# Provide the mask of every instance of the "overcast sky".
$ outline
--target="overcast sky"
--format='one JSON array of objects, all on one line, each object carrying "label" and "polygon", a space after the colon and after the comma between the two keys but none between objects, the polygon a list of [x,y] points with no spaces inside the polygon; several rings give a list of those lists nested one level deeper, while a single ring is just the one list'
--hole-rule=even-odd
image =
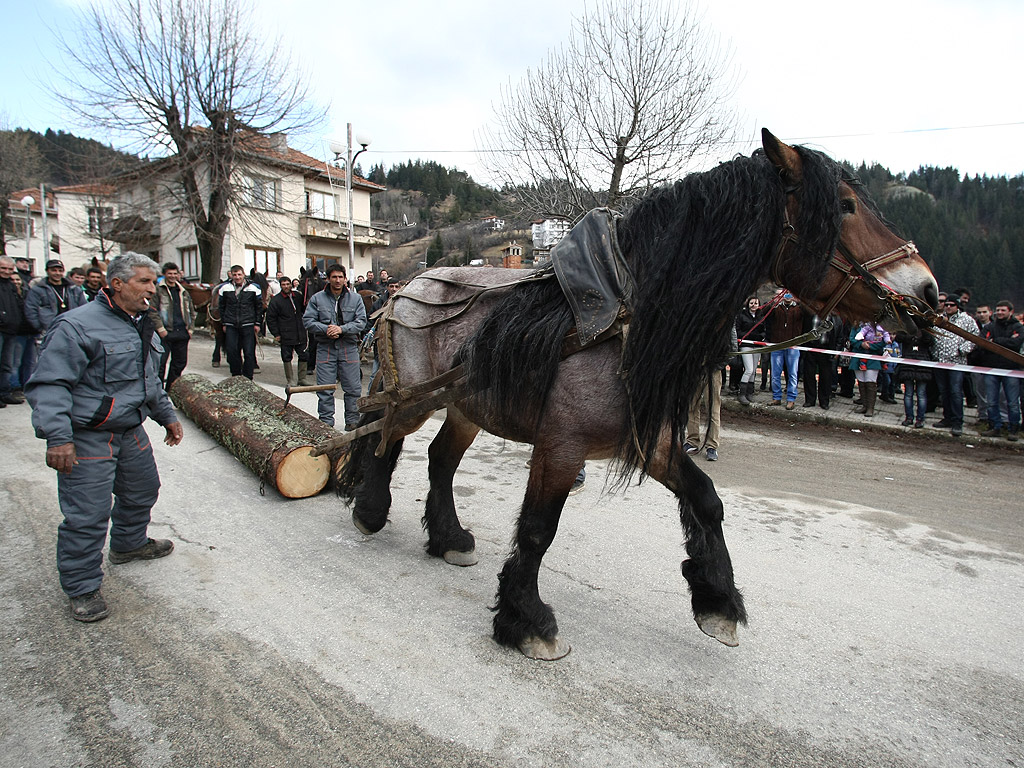
[{"label": "overcast sky", "polygon": [[[844,3],[821,0],[716,0],[705,5],[704,21],[731,50],[740,81],[734,99],[742,118],[743,144],[722,150],[718,160],[750,151],[762,125],[784,140],[812,145],[839,159],[882,163],[895,173],[924,165],[957,167],[962,174],[1024,174],[1024,112],[1018,82],[1024,71],[1024,4],[1021,0],[861,0]],[[474,155],[479,129],[490,119],[502,85],[515,80],[568,37],[573,16],[582,13],[585,0],[520,0],[498,3],[481,0],[384,0],[361,2],[317,0],[259,0],[261,23],[291,46],[309,74],[313,95],[330,109],[322,135],[293,138],[291,144],[326,160],[328,137],[344,139],[346,122],[373,139],[368,153],[359,159],[364,170],[375,162],[394,163],[414,158],[431,159],[487,180]],[[0,1],[5,50],[0,58],[0,120],[10,127],[63,129],[102,140],[109,139],[70,120],[46,94],[41,73],[64,66],[53,45],[55,29],[73,38],[73,11],[83,0]]]}]

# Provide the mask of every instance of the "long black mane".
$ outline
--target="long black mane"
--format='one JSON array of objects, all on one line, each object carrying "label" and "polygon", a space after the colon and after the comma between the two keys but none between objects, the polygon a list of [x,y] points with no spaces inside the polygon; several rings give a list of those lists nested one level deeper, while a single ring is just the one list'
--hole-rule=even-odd
[{"label": "long black mane", "polygon": [[[782,232],[786,191],[798,196],[801,220],[793,222],[800,239],[779,271],[796,295],[813,296],[824,278],[829,259],[838,239],[840,216],[838,186],[843,174],[838,164],[816,151],[794,146],[803,163],[802,182],[787,189],[774,165],[759,151],[660,188],[636,204],[618,224],[619,243],[636,281],[635,304],[621,360],[633,428],[621,437],[619,479],[625,483],[639,465],[646,474],[663,428],[670,427],[675,447],[684,435],[690,399],[721,359],[724,338],[743,300],[766,278]],[[570,308],[552,279],[513,291],[486,319],[461,351],[470,371],[470,384],[491,409],[508,414],[528,408],[540,416],[560,361],[561,344],[573,321]]]}]

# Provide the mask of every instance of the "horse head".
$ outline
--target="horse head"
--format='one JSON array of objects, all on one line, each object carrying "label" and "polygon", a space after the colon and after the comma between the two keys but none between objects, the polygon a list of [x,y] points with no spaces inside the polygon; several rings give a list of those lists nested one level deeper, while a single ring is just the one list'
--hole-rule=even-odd
[{"label": "horse head", "polygon": [[[762,141],[765,154],[778,171],[786,193],[784,231],[772,267],[772,279],[789,288],[821,318],[835,313],[850,321],[900,322],[916,335],[918,325],[908,308],[923,312],[938,305],[938,289],[936,280],[914,244],[899,237],[891,229],[857,179],[832,162],[822,165],[813,156],[824,157],[805,148],[789,146],[762,128]],[[827,264],[823,279],[810,279],[806,271],[807,262],[802,255]],[[809,236],[802,229],[824,221],[826,225]],[[832,168],[832,179],[823,183],[822,168]]]}]

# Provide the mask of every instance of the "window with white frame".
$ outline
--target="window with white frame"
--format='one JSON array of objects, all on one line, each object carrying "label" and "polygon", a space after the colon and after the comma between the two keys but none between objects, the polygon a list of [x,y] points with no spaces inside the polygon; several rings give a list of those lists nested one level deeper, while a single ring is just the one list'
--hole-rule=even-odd
[{"label": "window with white frame", "polygon": [[281,256],[281,250],[256,246],[246,246],[243,264],[247,272],[254,267],[257,271],[272,277],[280,270]]},{"label": "window with white frame", "polygon": [[270,177],[250,176],[246,178],[247,190],[247,201],[250,206],[272,210],[278,208],[277,180]]},{"label": "window with white frame", "polygon": [[108,225],[113,218],[113,207],[107,206],[92,206],[87,208],[88,218],[88,231],[92,234],[96,234],[107,231]]},{"label": "window with white frame", "polygon": [[202,273],[200,255],[199,250],[197,246],[190,246],[179,249],[180,264],[183,276],[189,280],[200,280]]},{"label": "window with white frame", "polygon": [[312,190],[307,190],[306,194],[307,208],[308,215],[319,218],[332,221],[336,220],[336,212],[338,209],[338,200],[336,195]]}]

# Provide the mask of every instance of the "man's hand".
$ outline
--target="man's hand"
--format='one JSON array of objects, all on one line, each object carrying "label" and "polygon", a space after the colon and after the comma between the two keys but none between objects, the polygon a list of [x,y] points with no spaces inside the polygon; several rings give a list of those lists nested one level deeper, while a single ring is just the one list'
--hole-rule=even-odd
[{"label": "man's hand", "polygon": [[48,448],[46,454],[46,464],[60,473],[66,474],[70,474],[74,465],[78,463],[76,453],[75,444],[73,442]]},{"label": "man's hand", "polygon": [[157,331],[157,332],[160,338],[163,339],[167,337],[168,333],[169,332],[165,329],[161,329]]},{"label": "man's hand", "polygon": [[278,334],[278,336],[274,336],[274,338],[275,342],[279,343],[281,342],[281,338]]},{"label": "man's hand", "polygon": [[342,334],[342,328],[337,325],[332,324],[327,326],[326,335],[330,338],[339,338]]},{"label": "man's hand", "polygon": [[165,431],[166,433],[164,441],[168,446],[176,446],[183,440],[183,429],[180,422],[174,422],[165,426]]}]

